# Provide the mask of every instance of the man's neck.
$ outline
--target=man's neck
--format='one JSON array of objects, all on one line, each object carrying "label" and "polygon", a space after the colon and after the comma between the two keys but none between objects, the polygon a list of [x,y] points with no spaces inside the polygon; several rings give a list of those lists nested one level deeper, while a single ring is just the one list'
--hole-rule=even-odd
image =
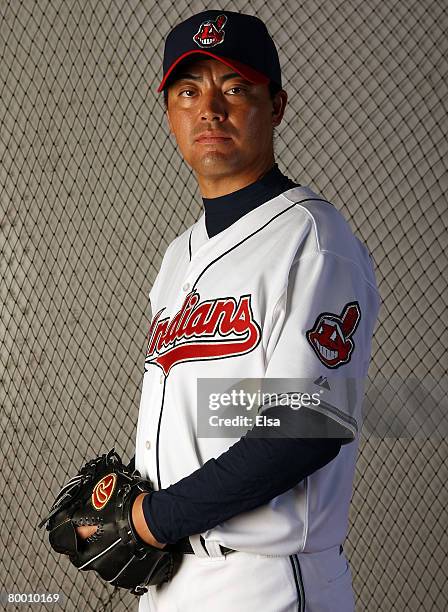
[{"label": "man's neck", "polygon": [[210,199],[220,197],[234,192],[254,183],[272,169],[275,162],[273,158],[257,166],[241,175],[236,175],[213,177],[201,175],[196,175],[201,195],[204,198]]}]

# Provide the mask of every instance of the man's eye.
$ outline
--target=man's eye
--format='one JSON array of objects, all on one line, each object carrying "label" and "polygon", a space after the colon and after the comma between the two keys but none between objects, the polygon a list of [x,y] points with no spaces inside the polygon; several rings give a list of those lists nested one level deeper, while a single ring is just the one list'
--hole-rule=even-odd
[{"label": "man's eye", "polygon": [[229,89],[228,92],[234,92],[233,95],[237,94],[241,92],[244,92],[244,89],[242,87],[236,86]]},{"label": "man's eye", "polygon": [[[192,90],[190,90],[186,89],[188,90],[183,90],[178,94],[182,96],[184,94],[194,94],[194,91]],[[184,96],[187,97],[191,97],[190,95],[186,95],[188,96]]]}]

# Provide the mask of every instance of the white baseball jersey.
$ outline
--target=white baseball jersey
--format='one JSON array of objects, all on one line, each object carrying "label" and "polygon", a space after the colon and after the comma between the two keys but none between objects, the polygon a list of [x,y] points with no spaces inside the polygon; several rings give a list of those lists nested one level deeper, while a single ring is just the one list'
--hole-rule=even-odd
[{"label": "white baseball jersey", "polygon": [[213,237],[207,237],[204,214],[169,245],[149,296],[153,318],[149,329],[136,441],[136,468],[158,488],[166,488],[201,467],[209,458],[216,458],[238,440],[230,437],[197,437],[197,380],[204,378],[295,378],[316,381],[304,391],[321,393],[322,402],[313,408],[346,427],[353,440],[343,446],[335,459],[265,505],[236,516],[202,534],[208,547],[218,544],[244,552],[266,555],[291,555],[295,553],[320,551],[342,543],[346,536],[362,413],[363,385],[370,359],[371,340],[380,304],[372,263],[366,247],[355,237],[339,211],[309,188],[298,186],[262,204]]}]

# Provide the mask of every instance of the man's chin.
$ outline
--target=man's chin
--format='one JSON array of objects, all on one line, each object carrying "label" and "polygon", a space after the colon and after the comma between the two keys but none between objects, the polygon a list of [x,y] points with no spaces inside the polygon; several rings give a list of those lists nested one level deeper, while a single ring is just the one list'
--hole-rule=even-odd
[{"label": "man's chin", "polygon": [[217,150],[205,152],[194,165],[194,169],[198,173],[203,175],[220,176],[234,172],[239,168],[240,164],[238,160],[233,156]]}]

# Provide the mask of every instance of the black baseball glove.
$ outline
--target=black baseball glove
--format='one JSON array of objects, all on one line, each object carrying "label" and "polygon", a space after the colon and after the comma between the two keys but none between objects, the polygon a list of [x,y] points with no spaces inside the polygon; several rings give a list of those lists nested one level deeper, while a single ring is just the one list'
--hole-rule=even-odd
[{"label": "black baseball glove", "polygon": [[[124,588],[139,596],[148,590],[146,586],[159,584],[169,580],[173,573],[173,557],[171,552],[148,545],[138,536],[132,523],[131,510],[133,502],[140,493],[153,491],[150,481],[142,478],[137,470],[132,470],[125,466],[114,448],[108,453],[90,461],[72,478],[64,485],[54,501],[49,513],[38,525],[39,529],[46,523],[50,544],[55,551],[69,556],[71,562],[81,571],[95,570],[102,579],[115,586]],[[97,531],[84,541],[76,535],[75,526],[98,525]]]}]

